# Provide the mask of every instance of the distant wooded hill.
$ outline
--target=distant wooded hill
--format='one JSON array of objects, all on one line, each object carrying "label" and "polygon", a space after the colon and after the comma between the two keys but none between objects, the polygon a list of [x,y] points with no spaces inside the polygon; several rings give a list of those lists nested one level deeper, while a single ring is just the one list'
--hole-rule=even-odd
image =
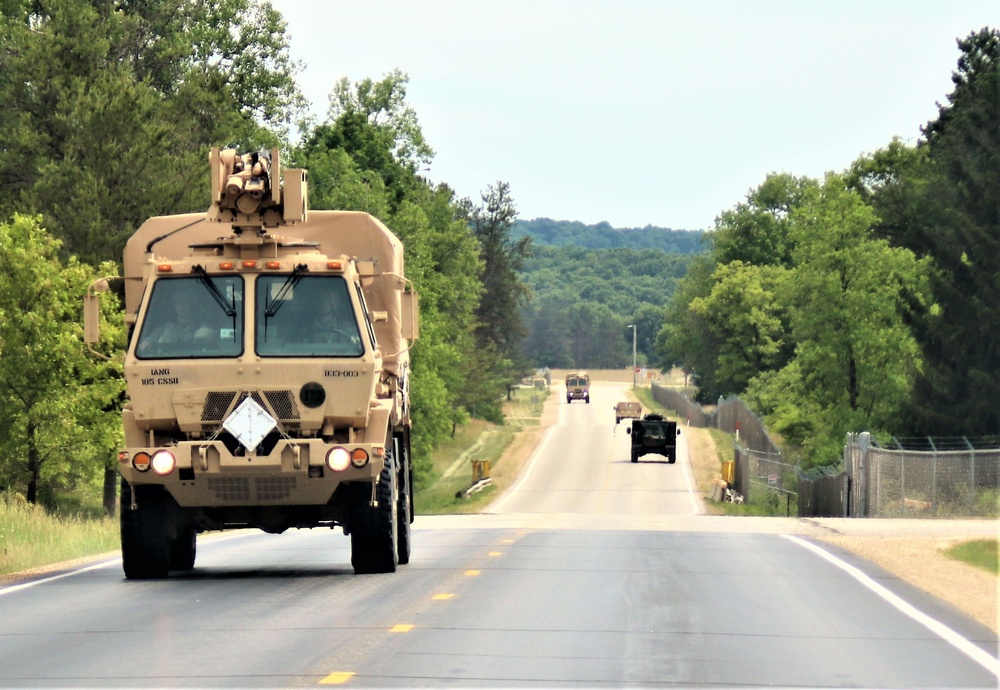
[{"label": "distant wooded hill", "polygon": [[642,228],[615,228],[606,222],[590,225],[577,221],[554,220],[547,218],[537,218],[533,220],[516,220],[511,235],[516,239],[526,235],[531,236],[535,245],[570,246],[592,249],[628,248],[635,249],[659,249],[667,253],[686,254],[696,254],[705,251],[702,231],[677,230],[647,225]]},{"label": "distant wooded hill", "polygon": [[519,274],[531,291],[531,300],[523,315],[528,334],[524,350],[534,366],[557,368],[619,368],[632,365],[632,331],[629,325],[635,323],[638,358],[641,363],[653,363],[655,337],[664,324],[666,306],[693,257],[706,250],[701,232],[647,227],[640,229],[615,229],[605,222],[596,225],[543,219],[516,222],[511,233],[514,238],[531,236],[534,251]]}]

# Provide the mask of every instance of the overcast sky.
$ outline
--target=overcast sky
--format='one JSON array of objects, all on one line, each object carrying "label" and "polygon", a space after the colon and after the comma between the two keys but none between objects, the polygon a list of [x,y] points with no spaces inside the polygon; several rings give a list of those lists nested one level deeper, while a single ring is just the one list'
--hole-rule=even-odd
[{"label": "overcast sky", "polygon": [[379,80],[395,67],[409,76],[407,99],[435,156],[427,175],[477,203],[489,183],[508,182],[521,219],[544,217],[626,227],[712,228],[716,215],[738,203],[772,171],[814,177],[847,168],[858,156],[885,146],[895,135],[912,144],[953,88],[950,79],[959,55],[955,40],[987,26],[1000,28],[1000,0],[689,1],[649,0],[270,0],[287,21],[292,57],[307,64],[298,81],[320,120],[326,115],[329,93],[340,78]]}]

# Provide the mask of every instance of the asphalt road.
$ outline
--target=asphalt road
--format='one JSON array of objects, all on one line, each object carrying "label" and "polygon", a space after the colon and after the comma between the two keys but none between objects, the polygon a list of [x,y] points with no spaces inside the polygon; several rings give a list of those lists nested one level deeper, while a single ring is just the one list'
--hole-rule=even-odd
[{"label": "asphalt road", "polygon": [[624,687],[667,686],[885,687],[998,687],[997,636],[965,616],[874,567],[793,534],[796,522],[700,516],[686,476],[684,435],[677,465],[651,456],[630,464],[623,424],[615,431],[612,407],[621,392],[597,386],[591,403],[566,405],[511,494],[480,516],[418,517],[412,562],[392,575],[354,576],[350,566],[349,539],[329,530],[294,531],[278,536],[249,531],[200,540],[197,567],[185,576],[157,582],[124,581],[118,560],[0,588],[0,687],[274,687],[336,685],[347,687]]}]

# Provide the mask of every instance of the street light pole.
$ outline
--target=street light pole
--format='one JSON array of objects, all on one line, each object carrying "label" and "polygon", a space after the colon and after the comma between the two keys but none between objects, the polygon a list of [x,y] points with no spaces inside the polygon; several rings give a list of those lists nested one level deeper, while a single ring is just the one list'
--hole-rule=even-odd
[{"label": "street light pole", "polygon": [[632,329],[633,333],[632,346],[633,344],[632,352],[633,356],[632,360],[633,380],[633,389],[637,386],[636,354],[636,324],[629,324],[628,327]]}]

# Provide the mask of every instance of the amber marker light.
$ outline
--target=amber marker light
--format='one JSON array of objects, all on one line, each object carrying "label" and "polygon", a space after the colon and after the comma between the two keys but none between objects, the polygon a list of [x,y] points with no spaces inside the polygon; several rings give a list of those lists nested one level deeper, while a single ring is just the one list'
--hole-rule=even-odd
[{"label": "amber marker light", "polygon": [[235,266],[234,262],[221,262],[218,266],[219,270],[234,270]]},{"label": "amber marker light", "polygon": [[339,271],[343,270],[343,261],[329,261],[327,264],[327,270],[334,270]]},{"label": "amber marker light", "polygon": [[242,268],[247,269],[254,269],[258,266],[256,260],[244,260],[242,263]]},{"label": "amber marker light", "polygon": [[124,463],[129,462],[130,456],[128,451],[119,451],[117,455],[119,463]]},{"label": "amber marker light", "polygon": [[157,265],[157,271],[160,273],[167,273],[172,272],[172,265],[168,263],[162,263]]},{"label": "amber marker light", "polygon": [[269,261],[265,263],[265,268],[271,270],[277,270],[281,268],[281,263],[278,261]]},{"label": "amber marker light", "polygon": [[369,462],[369,456],[366,450],[362,448],[355,448],[351,455],[351,464],[356,468],[364,467]]},{"label": "amber marker light", "polygon": [[135,469],[140,472],[145,472],[149,470],[150,466],[150,457],[148,453],[143,452],[139,452],[132,458],[132,464]]}]

